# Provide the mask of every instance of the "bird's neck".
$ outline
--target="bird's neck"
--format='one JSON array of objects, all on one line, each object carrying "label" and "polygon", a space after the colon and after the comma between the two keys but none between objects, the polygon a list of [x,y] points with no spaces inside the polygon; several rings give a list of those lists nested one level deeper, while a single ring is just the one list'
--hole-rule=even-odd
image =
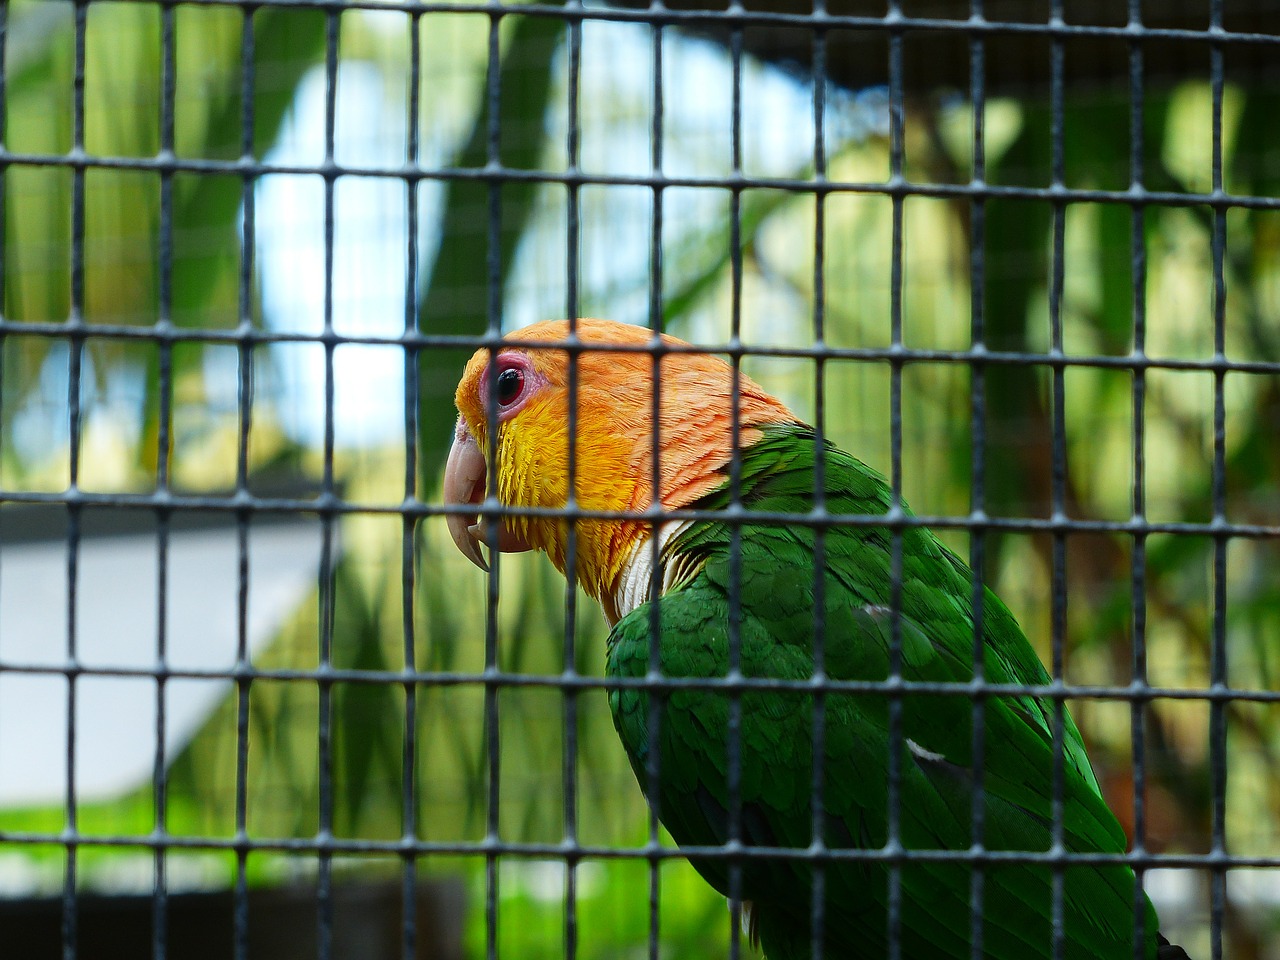
[{"label": "bird's neck", "polygon": [[691,521],[666,521],[658,526],[656,532],[637,541],[622,568],[616,584],[601,602],[610,627],[655,596],[661,596],[684,581],[685,568],[671,556],[671,542],[690,527]]},{"label": "bird's neck", "polygon": [[[574,498],[580,510],[631,515],[615,519],[580,519],[573,524],[573,558],[570,554],[570,523],[560,518],[543,518],[530,529],[529,543],[546,551],[557,568],[568,575],[571,558],[578,583],[601,604],[611,624],[635,608],[637,597],[646,597],[651,575],[655,521],[644,516],[656,502],[664,512],[691,507],[727,483],[727,468],[735,450],[756,444],[767,425],[798,422],[782,404],[763,393],[744,394],[735,405],[727,396],[665,412],[660,424],[656,471],[655,462],[652,417],[620,417],[605,428],[580,431]],[[671,522],[657,523],[660,547],[673,529]],[[565,501],[562,492],[556,498],[561,507]],[[732,425],[735,414],[740,427],[735,431]]]},{"label": "bird's neck", "polygon": [[[599,602],[610,625],[650,598],[655,528],[659,550],[665,546],[673,533],[688,526],[676,521],[655,522],[641,516],[651,508],[652,500],[648,490],[619,479],[606,490],[593,494],[579,488],[578,505],[583,511],[633,514],[635,519],[581,519],[572,524],[562,520],[549,518],[539,524],[530,543],[544,550],[557,568],[567,576],[571,564],[578,583],[591,597]],[[699,490],[708,485],[688,479],[679,482],[685,494],[660,501],[664,510],[681,509],[693,500],[684,498],[688,491]],[[712,488],[724,482],[722,477],[710,484]]]}]

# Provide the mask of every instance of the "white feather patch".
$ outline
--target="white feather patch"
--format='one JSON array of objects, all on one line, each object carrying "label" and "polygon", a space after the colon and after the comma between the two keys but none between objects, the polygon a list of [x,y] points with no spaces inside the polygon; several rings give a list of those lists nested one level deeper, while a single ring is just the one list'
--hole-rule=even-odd
[{"label": "white feather patch", "polygon": [[909,749],[913,755],[923,760],[937,762],[946,760],[945,755],[926,749],[908,737],[906,742]]},{"label": "white feather patch", "polygon": [[[623,570],[614,598],[619,620],[651,599],[650,592],[652,586],[654,550],[651,536],[637,541]],[[669,521],[659,526],[657,532],[659,557],[671,538],[684,530],[689,525],[688,521]],[[664,564],[660,572],[662,579],[659,591],[664,594],[670,585],[670,567]]]}]

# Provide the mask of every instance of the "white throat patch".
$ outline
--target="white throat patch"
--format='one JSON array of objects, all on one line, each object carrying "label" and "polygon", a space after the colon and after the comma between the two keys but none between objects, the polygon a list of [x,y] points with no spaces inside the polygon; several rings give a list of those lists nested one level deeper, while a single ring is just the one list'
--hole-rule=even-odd
[{"label": "white throat patch", "polygon": [[[614,605],[621,619],[651,599],[650,593],[653,581],[653,567],[654,555],[653,536],[648,536],[637,542],[623,569],[614,598]],[[662,555],[670,539],[687,528],[690,521],[667,521],[657,527],[657,552],[659,559],[660,593],[664,594],[671,585],[672,567],[663,561]]]}]

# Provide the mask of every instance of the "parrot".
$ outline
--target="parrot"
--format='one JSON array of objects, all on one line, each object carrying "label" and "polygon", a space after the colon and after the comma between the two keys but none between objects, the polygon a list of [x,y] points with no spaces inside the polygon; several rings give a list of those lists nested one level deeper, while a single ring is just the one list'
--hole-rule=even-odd
[{"label": "parrot", "polygon": [[[983,696],[981,748],[975,753],[973,683],[1046,686],[1051,679],[1007,606],[988,588],[977,592],[971,569],[913,517],[883,476],[831,443],[728,361],[643,326],[586,318],[534,323],[473,354],[455,393],[459,414],[441,485],[451,538],[468,559],[488,571],[481,544],[506,552],[541,550],[600,604],[609,626],[605,659],[609,709],[632,768],[659,820],[705,881],[740,907],[745,933],[769,960],[886,958],[896,942],[901,960],[1032,960],[1060,955],[1067,960],[1187,960],[1159,932],[1158,915],[1123,859],[1127,836],[1102,796],[1078,730],[1064,704],[1059,720],[1051,699],[1015,692]],[[1053,849],[1101,858],[1053,867],[1043,857]],[[980,871],[980,911],[975,921],[974,871]]]}]

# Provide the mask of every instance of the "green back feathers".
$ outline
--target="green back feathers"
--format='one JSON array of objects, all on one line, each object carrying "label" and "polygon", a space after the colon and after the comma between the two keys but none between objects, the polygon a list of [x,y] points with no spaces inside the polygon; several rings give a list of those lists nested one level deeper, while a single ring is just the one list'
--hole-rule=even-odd
[{"label": "green back feathers", "polygon": [[[901,579],[898,609],[927,635],[937,649],[958,660],[951,681],[970,682],[974,641],[974,577],[970,568],[924,527],[904,526],[901,531]],[[806,514],[814,508],[816,439],[808,427],[774,428],[765,429],[761,441],[745,451],[741,462],[739,499],[749,511]],[[884,526],[829,528],[823,543],[827,570],[862,605],[891,607],[892,531]],[[773,575],[776,585],[789,587],[807,624],[793,623],[790,633],[807,644],[814,628],[812,605],[816,533],[813,526],[793,524],[785,526],[746,526],[741,542],[752,541],[746,551],[768,567],[767,554],[777,559],[779,568]],[[985,680],[994,684],[1048,685],[1051,679],[1004,603],[984,586],[982,608]],[[891,491],[886,479],[861,462],[829,444],[825,445],[825,509],[828,514],[878,516],[890,512]],[[669,545],[669,551],[728,555],[733,534],[729,523],[703,523]],[[1078,731],[1067,715],[1065,750],[1069,763],[1097,792],[1098,788]],[[1018,698],[1030,721],[1049,737],[1052,731],[1052,708],[1041,700]],[[729,507],[732,495],[727,485],[698,504],[697,509],[718,510]],[[872,677],[839,676],[840,643],[827,656],[838,658],[826,668],[836,679],[876,679]],[[902,502],[903,514],[912,515]]]},{"label": "green back feathers", "polygon": [[[976,763],[973,739],[974,590],[972,572],[924,528],[902,527],[900,590],[893,592],[893,532],[884,526],[828,526],[818,571],[813,526],[749,522],[736,538],[728,522],[695,522],[665,545],[663,561],[678,565],[684,576],[659,602],[660,660],[664,675],[713,679],[728,674],[731,631],[736,635],[738,667],[744,677],[808,682],[814,674],[815,630],[821,622],[824,671],[834,681],[883,681],[890,677],[895,643],[903,680],[956,685],[956,691],[902,693],[899,738],[890,742],[890,698],[885,694],[751,689],[734,696],[712,686],[663,693],[657,737],[651,736],[648,695],[640,689],[615,690],[610,696],[615,722],[643,788],[648,786],[650,763],[659,769],[658,814],[679,844],[716,845],[729,840],[729,727],[737,709],[738,837],[749,846],[807,848],[814,841],[814,710],[822,709],[820,839],[831,848],[879,850],[889,838],[889,756],[895,748],[899,773],[897,838],[906,850],[965,850],[979,838],[992,851],[1046,851],[1053,841],[1053,709],[1027,695],[984,700],[984,756]],[[902,957],[970,957],[972,870],[962,861],[910,860],[899,869]],[[1052,879],[1047,865],[1007,862],[983,868],[984,955],[1005,960],[1049,957]],[[1065,956],[1074,960],[1132,957],[1134,885],[1127,866],[1064,870]],[[888,943],[889,866],[882,860],[828,860],[823,870],[826,957],[883,957]],[[739,893],[754,903],[754,920],[770,960],[810,957],[813,861],[771,858],[743,862]],[[773,428],[741,455],[740,503],[749,512],[808,513],[812,508],[817,445],[806,427]],[[1061,837],[1066,850],[1120,853],[1126,838],[1100,796],[1075,725],[1064,716]],[[1004,604],[987,590],[982,596],[981,635],[985,679],[990,683],[1045,684],[1049,678]],[[828,514],[884,515],[892,496],[884,479],[842,451],[824,446],[825,504]],[[611,676],[644,677],[649,665],[651,609],[646,603],[618,623],[609,640],[608,669]],[[693,863],[721,892],[730,893],[731,871],[723,858],[701,858]],[[728,484],[695,506],[713,511],[730,506]],[[1154,957],[1156,918],[1148,904],[1144,915],[1146,952]],[[974,795],[981,782],[983,835],[973,837]]]}]

